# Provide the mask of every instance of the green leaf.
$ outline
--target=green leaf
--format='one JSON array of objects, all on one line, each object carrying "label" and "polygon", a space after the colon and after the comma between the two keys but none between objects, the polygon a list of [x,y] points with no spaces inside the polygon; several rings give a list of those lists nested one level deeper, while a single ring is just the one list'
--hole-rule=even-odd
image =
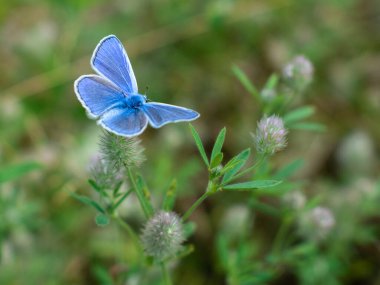
[{"label": "green leaf", "polygon": [[274,89],[276,86],[278,82],[279,77],[275,74],[272,74],[267,81],[265,85],[265,88],[263,89]]},{"label": "green leaf", "polygon": [[177,193],[177,180],[175,179],[173,179],[167,191],[166,192],[163,202],[163,207],[162,205],[163,210],[167,211],[171,211],[173,208]]},{"label": "green leaf", "polygon": [[93,207],[101,213],[105,214],[106,212],[98,203],[85,196],[79,195],[75,193],[71,193],[72,196],[81,202],[87,205],[89,205]]},{"label": "green leaf", "polygon": [[244,87],[247,91],[259,100],[261,99],[257,90],[251,82],[246,75],[238,66],[234,65],[232,67],[232,71],[233,73]]},{"label": "green leaf", "polygon": [[297,109],[286,114],[283,118],[285,125],[290,127],[292,124],[292,123],[305,119],[309,117],[315,113],[315,108],[312,106],[305,106]]},{"label": "green leaf", "polygon": [[305,209],[312,209],[316,207],[321,203],[323,199],[322,195],[318,195],[313,197],[309,200],[308,200],[305,206]]},{"label": "green leaf", "polygon": [[150,193],[146,184],[141,175],[137,175],[136,182],[136,187],[139,189],[136,189],[136,194],[137,194],[140,201],[141,203],[142,201],[142,205],[150,216],[152,216],[154,212],[150,199]]},{"label": "green leaf", "polygon": [[218,166],[219,166],[223,159],[223,153],[221,152],[217,154],[211,162],[210,168],[212,169]]},{"label": "green leaf", "polygon": [[197,225],[195,224],[197,223],[192,222],[188,222],[183,225],[183,232],[185,237],[188,238],[192,236],[196,230]]},{"label": "green leaf", "polygon": [[319,132],[322,132],[326,131],[326,126],[322,124],[318,123],[310,123],[304,122],[306,123],[300,123],[292,124],[290,128],[292,129],[303,130]]},{"label": "green leaf", "polygon": [[128,196],[132,191],[130,189],[128,192],[122,193],[124,194],[120,193],[119,192],[118,196],[121,194],[123,195],[121,196],[117,202],[113,205],[112,210],[116,210],[120,205]]},{"label": "green leaf", "polygon": [[222,147],[224,143],[226,131],[226,130],[225,126],[219,133],[214,145],[211,155],[211,157],[210,161],[212,162],[215,158],[221,151]]},{"label": "green leaf", "polygon": [[34,170],[40,169],[42,167],[40,163],[34,162],[24,162],[19,164],[11,165],[6,166],[1,169],[0,170],[0,183],[3,183],[9,181],[14,180]]},{"label": "green leaf", "polygon": [[221,172],[225,174],[222,180],[222,183],[228,183],[239,170],[244,166],[250,155],[251,150],[249,148],[244,150],[230,160],[225,166],[222,170]]},{"label": "green leaf", "polygon": [[93,274],[96,278],[96,283],[104,285],[111,285],[115,284],[113,280],[113,278],[108,270],[98,265],[95,265],[92,269]]},{"label": "green leaf", "polygon": [[304,160],[302,159],[297,159],[288,164],[282,168],[275,174],[273,178],[280,180],[283,180],[289,177],[293,174],[304,165]]},{"label": "green leaf", "polygon": [[229,269],[230,263],[230,256],[229,252],[228,243],[227,237],[223,234],[219,234],[217,237],[216,244],[218,259],[221,264],[224,268],[225,269]]},{"label": "green leaf", "polygon": [[263,195],[268,196],[281,196],[302,186],[302,183],[288,182],[284,182],[286,183],[283,183],[274,187],[269,188],[257,189],[255,192],[256,195],[259,196]]},{"label": "green leaf", "polygon": [[114,188],[113,192],[113,196],[116,197],[118,194],[122,184],[123,184],[123,181],[121,181],[117,183]]},{"label": "green leaf", "polygon": [[204,161],[208,168],[209,166],[209,162],[205,151],[201,140],[199,135],[195,129],[190,123],[189,126],[193,137],[195,141],[197,147],[200,153],[200,154]]},{"label": "green leaf", "polygon": [[251,181],[247,182],[232,184],[224,186],[223,189],[228,190],[248,190],[266,188],[273,187],[278,185],[282,183],[282,181],[274,180],[254,180],[256,181]]},{"label": "green leaf", "polygon": [[296,246],[295,246],[289,250],[288,250],[287,254],[289,254],[297,258],[308,256],[312,256],[312,254],[315,254],[317,249],[315,243],[311,242],[307,242],[309,243],[304,243],[300,245]]},{"label": "green leaf", "polygon": [[194,245],[190,244],[187,244],[183,246],[182,247],[176,255],[177,260],[178,259],[181,259],[192,253],[194,250]]},{"label": "green leaf", "polygon": [[95,221],[97,225],[103,227],[109,224],[109,219],[107,215],[103,214],[99,214],[95,217]]},{"label": "green leaf", "polygon": [[92,187],[95,191],[100,192],[102,192],[101,186],[100,188],[99,185],[96,183],[97,182],[91,179],[89,179],[88,182]]},{"label": "green leaf", "polygon": [[253,199],[249,201],[249,205],[250,205],[252,209],[260,211],[268,215],[277,216],[281,216],[281,210],[277,207],[275,207],[269,204],[264,203],[257,199]]}]

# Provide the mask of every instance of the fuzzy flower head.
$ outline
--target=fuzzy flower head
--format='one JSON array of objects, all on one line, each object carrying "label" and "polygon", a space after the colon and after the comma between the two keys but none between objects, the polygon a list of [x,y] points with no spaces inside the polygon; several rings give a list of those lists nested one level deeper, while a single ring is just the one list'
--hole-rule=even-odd
[{"label": "fuzzy flower head", "polygon": [[145,161],[144,150],[140,143],[141,142],[138,138],[134,137],[130,138],[121,137],[108,132],[104,132],[101,137],[100,142],[100,150],[103,160],[110,166],[118,170],[123,167],[138,167]]},{"label": "fuzzy flower head", "polygon": [[253,136],[257,152],[261,154],[268,155],[272,155],[277,152],[285,148],[287,144],[287,138],[286,140],[287,131],[284,126],[283,120],[279,117],[275,115],[270,116],[262,118],[258,123],[256,134],[253,134]]},{"label": "fuzzy flower head", "polygon": [[141,238],[143,247],[146,254],[153,257],[158,260],[163,260],[170,257],[175,255],[181,248],[181,245],[185,239],[182,225],[181,220],[178,215],[173,212],[168,212],[160,211],[153,216],[147,223],[142,233]]},{"label": "fuzzy flower head", "polygon": [[292,59],[283,69],[283,75],[286,81],[296,88],[301,89],[305,88],[313,79],[314,68],[312,63],[304,55],[299,55]]}]

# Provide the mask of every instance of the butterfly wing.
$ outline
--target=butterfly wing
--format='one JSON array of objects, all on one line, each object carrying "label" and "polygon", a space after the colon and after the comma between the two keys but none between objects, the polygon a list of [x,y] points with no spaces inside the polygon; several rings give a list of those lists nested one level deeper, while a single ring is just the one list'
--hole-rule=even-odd
[{"label": "butterfly wing", "polygon": [[147,126],[148,121],[146,116],[143,111],[138,109],[126,108],[117,107],[119,108],[114,108],[105,113],[98,122],[102,127],[111,132],[115,134],[120,136],[131,137],[136,136],[140,134],[144,131]]},{"label": "butterfly wing", "polygon": [[115,85],[101,76],[93,75],[85,75],[80,77],[75,81],[74,88],[76,94],[78,99],[91,117],[95,118],[100,116],[108,110],[122,103],[125,97],[120,89]]},{"label": "butterfly wing", "polygon": [[101,40],[95,49],[92,57],[91,62],[93,68],[96,72],[110,80],[120,88],[128,93],[138,93],[138,88],[135,76],[130,62],[127,54],[122,44],[118,38],[113,35],[109,35]]},{"label": "butterfly wing", "polygon": [[145,113],[148,119],[151,126],[155,128],[158,128],[166,124],[171,123],[187,121],[191,121],[196,119],[199,117],[199,113],[187,108],[172,105],[161,103],[155,103],[145,103],[142,107],[142,109]]}]

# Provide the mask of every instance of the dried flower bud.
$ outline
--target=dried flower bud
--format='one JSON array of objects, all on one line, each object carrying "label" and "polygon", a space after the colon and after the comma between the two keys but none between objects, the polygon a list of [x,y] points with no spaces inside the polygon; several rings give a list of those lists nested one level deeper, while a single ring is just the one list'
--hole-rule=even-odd
[{"label": "dried flower bud", "polygon": [[93,161],[90,166],[90,169],[91,179],[93,179],[100,188],[105,189],[112,189],[123,180],[123,176],[122,173],[115,168],[108,164],[105,160],[100,158],[101,157],[96,157]]},{"label": "dried flower bud", "polygon": [[305,206],[306,202],[306,198],[304,194],[299,190],[295,190],[285,194],[283,197],[284,202],[290,207],[295,210],[299,210],[303,208]]},{"label": "dried flower bud", "polygon": [[141,236],[143,247],[147,255],[151,256],[159,260],[163,260],[176,254],[180,250],[182,242],[184,241],[184,235],[181,220],[178,215],[173,212],[168,212],[160,211],[153,217],[148,221],[143,231]]},{"label": "dried flower bud", "polygon": [[335,225],[335,218],[333,214],[330,209],[323,207],[319,206],[306,213],[300,220],[301,224],[301,228],[302,232],[311,238],[319,240],[324,239],[330,232]]},{"label": "dried flower bud", "polygon": [[291,85],[296,88],[300,90],[304,89],[312,80],[313,78],[314,69],[312,64],[304,55],[299,55],[292,59],[283,69],[283,75],[286,81]]},{"label": "dried flower bud", "polygon": [[223,218],[221,220],[221,230],[226,237],[233,239],[238,240],[245,235],[251,231],[253,223],[253,218],[250,214],[249,208],[244,204],[237,204],[239,205],[234,205],[228,208],[224,214]]},{"label": "dried flower bud", "polygon": [[252,135],[254,139],[255,143],[256,149],[258,153],[268,155],[273,155],[274,153],[279,151],[286,147],[287,143],[286,137],[287,131],[284,126],[283,120],[279,117],[275,115],[270,116],[262,118],[258,123],[256,134]]},{"label": "dried flower bud", "polygon": [[373,175],[373,170],[376,169],[376,150],[374,141],[372,137],[367,133],[361,130],[356,130],[351,133],[343,139],[339,146],[337,153],[338,169],[342,175],[352,178],[356,177],[369,176]]},{"label": "dried flower bud", "polygon": [[313,223],[319,228],[324,231],[330,231],[330,229],[334,227],[335,223],[335,219],[332,213],[328,208],[322,207],[315,207],[311,212],[311,218]]},{"label": "dried flower bud", "polygon": [[140,140],[135,137],[131,138],[127,138],[119,136],[113,134],[108,132],[104,132],[100,140],[100,149],[102,156],[106,163],[111,166],[118,170],[122,167],[139,167],[145,159],[144,153],[144,148],[140,144]]},{"label": "dried flower bud", "polygon": [[263,89],[260,93],[260,95],[263,100],[267,102],[270,102],[274,100],[277,96],[276,90],[268,88]]}]

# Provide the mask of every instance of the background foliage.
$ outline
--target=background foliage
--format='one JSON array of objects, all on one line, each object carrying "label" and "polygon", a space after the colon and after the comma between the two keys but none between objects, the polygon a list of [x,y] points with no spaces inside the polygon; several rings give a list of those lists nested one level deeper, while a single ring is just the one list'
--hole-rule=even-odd
[{"label": "background foliage", "polygon": [[[316,110],[313,120],[324,123],[328,129],[322,133],[290,131],[288,148],[271,161],[274,171],[301,157],[305,161],[291,179],[303,182],[299,189],[310,199],[330,208],[335,215],[336,225],[334,234],[316,247],[298,249],[298,263],[284,261],[280,273],[271,282],[275,284],[380,284],[379,208],[380,84],[380,4],[376,0],[294,1],[253,1],[243,0],[185,1],[170,0],[150,1],[53,0],[39,1],[19,0],[0,2],[0,71],[0,206],[1,220],[0,227],[1,249],[0,284],[113,284],[121,284],[117,277],[130,270],[126,264],[136,258],[126,235],[113,224],[103,228],[96,226],[94,221],[95,211],[70,197],[72,192],[91,194],[87,181],[89,166],[98,149],[97,144],[100,130],[93,121],[88,120],[73,91],[73,81],[81,74],[92,73],[89,62],[92,51],[101,38],[111,33],[117,35],[125,45],[134,68],[140,90],[152,100],[186,106],[200,112],[202,117],[194,123],[201,136],[208,155],[221,128],[228,127],[223,156],[229,158],[253,143],[249,133],[255,131],[257,121],[262,114],[257,103],[232,73],[232,65],[239,66],[260,90],[270,75],[281,70],[290,59],[299,54],[305,54],[315,65],[315,79],[301,100],[303,104],[315,106]],[[239,283],[240,270],[247,260],[256,266],[265,266],[264,258],[280,226],[279,219],[263,211],[259,211],[241,226],[247,231],[249,243],[235,241],[229,254],[224,245],[248,197],[240,192],[213,196],[191,217],[198,227],[190,240],[196,250],[177,265],[174,274],[175,284],[263,284],[265,279]],[[176,212],[183,213],[194,200],[203,193],[207,177],[202,170],[202,163],[186,124],[166,126],[160,130],[148,129],[141,137],[147,159],[143,168],[144,176],[157,193],[163,193],[176,177],[179,191]],[[138,228],[142,215],[131,200],[123,206],[123,214]],[[266,204],[278,207],[281,198],[263,197]],[[296,235],[299,239],[314,240],[307,232]],[[289,231],[298,230],[294,222]],[[228,215],[232,216],[233,223],[228,223]],[[152,269],[151,276],[159,274]]]}]

